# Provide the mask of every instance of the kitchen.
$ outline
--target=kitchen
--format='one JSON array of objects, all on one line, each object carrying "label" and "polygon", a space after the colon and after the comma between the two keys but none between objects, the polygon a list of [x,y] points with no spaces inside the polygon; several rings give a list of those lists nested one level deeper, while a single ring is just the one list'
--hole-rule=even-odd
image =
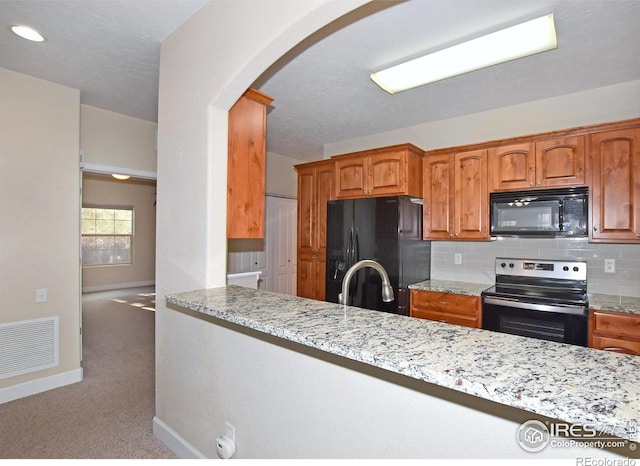
[{"label": "kitchen", "polygon": [[[344,449],[352,446],[354,453],[363,442],[362,426],[373,425],[370,440],[381,440],[385,431],[380,425],[381,420],[393,416],[393,438],[400,442],[398,447],[407,446],[407,454],[428,456],[429,452],[403,442],[408,438],[415,438],[416,429],[421,429],[420,420],[459,416],[470,424],[463,434],[450,427],[441,427],[443,435],[437,439],[453,454],[462,455],[461,448],[469,455],[500,453],[494,448],[496,441],[488,437],[493,415],[482,416],[468,405],[474,404],[470,398],[458,399],[451,404],[426,406],[426,396],[417,396],[407,384],[414,387],[407,379],[403,382],[406,386],[385,383],[382,379],[361,374],[356,378],[346,377],[353,372],[349,367],[316,365],[317,359],[311,358],[304,365],[291,351],[279,352],[279,347],[265,346],[251,339],[242,343],[226,362],[209,343],[212,337],[224,339],[229,344],[237,343],[236,334],[228,334],[221,329],[219,333],[212,334],[211,324],[165,309],[159,317],[159,359],[162,369],[158,375],[158,418],[164,420],[192,444],[198,445],[210,455],[214,455],[213,432],[223,428],[225,418],[242,425],[238,430],[238,444],[240,449],[240,434],[244,439],[243,451],[250,447],[246,442],[250,439],[258,447],[274,446],[280,437],[269,432],[280,432],[295,443],[296,437],[308,450],[294,451],[292,455],[327,456],[331,454],[326,445],[339,443]],[[165,295],[184,290],[207,288],[225,283],[224,253],[205,246],[225,241],[225,232],[211,224],[207,230],[192,227],[201,223],[190,217],[198,212],[210,211],[217,213],[215,203],[193,202],[201,193],[204,199],[226,195],[224,188],[211,187],[213,194],[202,193],[203,185],[191,182],[202,178],[199,173],[225,172],[217,165],[222,157],[211,157],[212,167],[204,167],[194,159],[194,166],[187,168],[168,155],[181,152],[181,137],[172,138],[173,125],[167,122],[160,134],[159,172],[170,170],[175,177],[167,180],[169,190],[159,194],[159,204],[166,203],[160,214],[165,220],[163,230],[159,232],[159,247],[163,252],[159,265],[159,283]],[[225,116],[218,106],[222,101],[215,100],[212,108],[183,108],[174,104],[175,100],[168,99],[164,108],[183,123],[179,126],[192,128],[193,143],[202,148],[207,133],[197,121],[207,115],[213,132],[220,131],[215,123],[223,121]],[[513,113],[528,110],[512,108],[487,115],[475,115],[449,122],[454,128],[472,126],[475,120],[481,121],[488,116],[497,125],[500,120],[506,124],[514,120]],[[594,91],[586,96],[571,96],[549,103],[562,108],[579,100],[580,107],[571,107],[577,111],[612,96],[611,92],[600,94]],[[298,401],[303,391],[309,401],[295,406],[305,414],[297,418],[288,410],[284,416],[268,416],[280,411],[276,402],[266,394]],[[217,385],[209,375],[215,370],[204,365],[184,366],[185,361],[213,364],[212,357],[218,358],[215,363],[225,366],[232,378],[226,379],[231,387]],[[349,403],[354,401],[354,394],[374,393],[373,385],[379,388],[369,406],[385,406],[389,409],[349,408]],[[453,262],[456,252],[462,252],[465,266],[472,257],[474,245],[452,245],[444,260]],[[249,394],[264,402],[252,405],[251,412],[224,411],[233,407],[242,409],[238,403]],[[249,78],[234,84],[235,95],[222,94],[227,103],[233,103],[253,79]],[[176,229],[186,228],[189,224],[188,241],[182,245],[167,241]],[[631,100],[621,98],[612,118],[604,117],[609,122],[637,116],[619,109]],[[193,95],[194,91],[191,80],[188,88],[181,88],[179,82],[171,80],[172,95]],[[168,61],[188,59],[180,54],[180,58],[171,41],[164,50]],[[440,141],[438,134],[452,134],[443,130],[441,122],[430,127],[430,136]],[[339,430],[345,438],[337,438],[328,434],[343,420],[347,428]],[[213,82],[196,88],[196,92],[207,92],[210,86],[222,85],[219,75]],[[251,370],[257,378],[251,381],[246,371],[237,371],[234,367],[247,367],[252,360]],[[226,154],[225,144],[218,146],[213,141],[212,154]],[[202,399],[202,387],[216,395],[210,402]],[[499,427],[506,438],[512,438],[512,425]],[[285,370],[298,376],[284,379],[287,383],[277,384],[278,377],[287,375]],[[612,90],[626,96],[632,88],[621,86]],[[337,372],[342,373],[341,384],[326,384],[337,376]],[[336,408],[323,415],[321,408],[326,408],[331,400]],[[436,424],[425,429],[433,437],[439,430]],[[173,40],[178,44],[184,45],[188,38],[177,35]],[[262,416],[269,428],[266,432],[257,420],[258,415]],[[274,365],[267,356],[276,356],[284,365]],[[181,193],[179,186],[184,184],[192,188],[189,193]],[[573,126],[555,122],[556,128],[564,128]],[[451,264],[447,273],[455,274],[455,264]],[[465,447],[460,446],[460,435],[465,435]],[[497,243],[485,243],[490,247],[513,247],[513,243],[507,246],[492,246]],[[174,227],[170,227],[171,219],[180,219]],[[492,410],[503,410],[500,406],[490,404]],[[292,12],[277,11],[285,18]],[[190,211],[185,212],[182,206],[191,204]],[[202,64],[190,63],[195,69],[200,69]],[[270,373],[267,369],[276,370],[278,366],[284,370]],[[325,385],[329,396],[322,398]],[[484,134],[481,140],[488,140],[493,138]],[[208,279],[196,278],[204,272]],[[467,441],[479,449],[474,452]],[[536,242],[534,249],[545,248]],[[479,268],[469,273],[484,273]],[[317,390],[317,384],[323,384],[323,390]],[[381,450],[369,450],[373,456]],[[339,150],[334,153],[346,153],[350,150]],[[250,418],[256,420],[255,424],[247,423]],[[242,387],[245,392],[232,393]],[[345,450],[337,450],[337,455],[344,454]],[[393,450],[392,454],[400,455],[399,450]],[[322,428],[312,426],[321,422]],[[310,17],[303,17],[316,25]],[[444,143],[441,147],[448,147],[453,145]],[[462,246],[469,250],[455,250]],[[535,130],[518,133],[542,132]],[[348,414],[340,415],[341,408]],[[317,402],[318,410],[311,406]],[[326,380],[321,375],[331,375]],[[433,254],[434,260],[442,260]],[[484,284],[493,281],[483,279]],[[197,48],[203,46],[189,43]],[[418,438],[425,439],[426,433]],[[512,412],[505,417],[516,415]]]}]

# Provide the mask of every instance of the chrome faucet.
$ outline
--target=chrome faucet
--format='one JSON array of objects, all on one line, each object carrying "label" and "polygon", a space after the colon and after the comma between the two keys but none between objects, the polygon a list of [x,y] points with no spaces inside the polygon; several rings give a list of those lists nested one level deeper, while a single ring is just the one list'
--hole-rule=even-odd
[{"label": "chrome faucet", "polygon": [[363,268],[368,267],[375,269],[379,273],[382,278],[382,300],[385,302],[390,302],[394,300],[394,293],[387,272],[381,264],[372,260],[366,259],[358,262],[348,269],[344,276],[342,284],[342,291],[338,296],[338,303],[349,305],[349,287],[352,276],[359,270]]}]

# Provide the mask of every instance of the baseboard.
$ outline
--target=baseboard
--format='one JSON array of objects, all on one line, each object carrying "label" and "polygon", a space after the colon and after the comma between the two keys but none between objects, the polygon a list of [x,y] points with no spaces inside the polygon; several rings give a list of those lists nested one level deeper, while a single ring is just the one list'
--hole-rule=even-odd
[{"label": "baseboard", "polygon": [[158,439],[181,459],[207,459],[207,457],[197,449],[188,443],[187,441],[160,419],[156,416],[153,417],[153,433]]},{"label": "baseboard", "polygon": [[83,287],[82,292],[87,293],[103,291],[119,290],[120,289],[133,288],[151,286],[155,286],[155,281],[151,280],[152,281],[145,281],[124,283],[101,285]]},{"label": "baseboard", "polygon": [[9,402],[18,399],[33,395],[53,389],[83,381],[83,368],[65,372],[6,387],[0,389],[0,404]]}]

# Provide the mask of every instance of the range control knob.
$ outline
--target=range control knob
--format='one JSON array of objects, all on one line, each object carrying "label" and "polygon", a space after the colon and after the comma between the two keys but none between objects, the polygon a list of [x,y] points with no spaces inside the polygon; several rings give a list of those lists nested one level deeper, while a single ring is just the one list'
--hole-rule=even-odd
[{"label": "range control knob", "polygon": [[578,272],[579,271],[579,267],[578,266],[574,266],[573,269],[574,272]]},{"label": "range control knob", "polygon": [[507,267],[506,266],[506,263],[503,262],[499,265],[503,268]]},{"label": "range control knob", "polygon": [[509,266],[510,268],[514,268],[515,267],[514,263],[510,263]]},{"label": "range control knob", "polygon": [[565,271],[565,272],[569,271],[569,267],[567,266],[563,266],[563,271]]}]

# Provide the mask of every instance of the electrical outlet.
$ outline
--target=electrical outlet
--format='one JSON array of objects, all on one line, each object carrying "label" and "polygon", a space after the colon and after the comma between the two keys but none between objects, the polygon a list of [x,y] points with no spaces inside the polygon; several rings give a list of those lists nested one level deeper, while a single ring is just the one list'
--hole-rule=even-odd
[{"label": "electrical outlet", "polygon": [[454,264],[457,265],[461,265],[462,263],[462,254],[460,253],[455,253],[454,256]]},{"label": "electrical outlet", "polygon": [[45,288],[41,289],[37,289],[36,292],[36,302],[38,303],[42,303],[47,302],[47,290],[48,289]]},{"label": "electrical outlet", "polygon": [[604,262],[604,272],[607,273],[615,273],[615,260],[613,259],[605,259]]}]

